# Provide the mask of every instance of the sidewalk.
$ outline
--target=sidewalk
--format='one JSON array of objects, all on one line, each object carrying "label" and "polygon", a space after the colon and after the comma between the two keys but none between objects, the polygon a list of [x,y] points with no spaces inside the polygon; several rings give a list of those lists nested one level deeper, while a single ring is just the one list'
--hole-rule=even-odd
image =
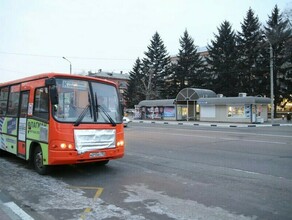
[{"label": "sidewalk", "polygon": [[284,120],[280,118],[276,118],[278,119],[274,119],[273,125],[270,120],[268,122],[260,123],[252,124],[254,123],[238,123],[218,122],[210,122],[190,121],[176,121],[156,120],[144,120],[136,119],[132,120],[133,123],[158,124],[175,125],[179,125],[196,126],[223,127],[231,127],[229,128],[236,127],[262,127],[281,126],[291,126],[292,128],[292,122],[287,122],[287,120]]}]

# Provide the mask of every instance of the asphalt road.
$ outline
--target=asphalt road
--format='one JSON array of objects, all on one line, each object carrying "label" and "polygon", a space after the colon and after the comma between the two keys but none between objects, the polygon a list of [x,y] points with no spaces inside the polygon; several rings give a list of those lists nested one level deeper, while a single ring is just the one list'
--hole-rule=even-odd
[{"label": "asphalt road", "polygon": [[211,127],[198,127],[132,123],[125,130],[126,143],[127,147],[125,157],[119,160],[112,161],[105,167],[96,167],[96,165],[62,166],[55,168],[52,174],[45,176],[40,176],[30,169],[24,161],[8,155],[0,159],[0,200],[1,193],[7,196],[27,213],[35,219],[157,219],[265,219],[291,219],[292,213],[292,127],[219,128]]}]

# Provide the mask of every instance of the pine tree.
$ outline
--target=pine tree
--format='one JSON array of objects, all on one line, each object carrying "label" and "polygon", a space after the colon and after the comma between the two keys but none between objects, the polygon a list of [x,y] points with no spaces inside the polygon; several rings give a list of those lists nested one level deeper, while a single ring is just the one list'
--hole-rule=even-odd
[{"label": "pine tree", "polygon": [[[291,65],[291,51],[287,51],[286,47],[291,41],[291,29],[288,25],[288,20],[284,20],[282,15],[279,11],[277,4],[273,9],[272,13],[267,22],[267,26],[264,27],[267,40],[269,44],[272,49],[273,55],[273,67],[274,101],[274,106],[278,106],[284,97],[289,97],[291,93],[291,86],[290,89],[286,86],[290,83],[291,78],[287,77],[290,73],[291,69],[285,67],[289,62]],[[274,108],[274,114],[276,117],[277,109],[278,108]]]},{"label": "pine tree", "polygon": [[262,71],[261,65],[262,63],[261,54],[263,38],[258,17],[254,13],[252,9],[250,8],[247,13],[243,23],[241,25],[241,32],[238,33],[237,38],[238,45],[237,45],[239,53],[238,68],[240,70],[239,77],[239,82],[238,89],[243,92],[246,92],[250,95],[257,95],[261,94],[265,90],[262,86],[262,84],[265,88],[265,71]]},{"label": "pine tree", "polygon": [[238,92],[237,85],[238,87],[238,71],[237,64],[238,58],[236,46],[236,41],[235,34],[229,22],[225,20],[218,29],[218,35],[215,35],[215,40],[211,40],[211,45],[208,45],[207,48],[209,52],[209,57],[206,59],[210,67],[209,69],[209,73],[212,77],[210,85],[210,89],[214,90],[217,93],[221,93],[227,96],[236,96]]},{"label": "pine tree", "polygon": [[[284,86],[282,87],[283,99],[285,100],[283,103],[283,107],[287,104],[288,100],[290,102],[292,102],[292,38],[290,37],[291,38],[287,40],[285,44],[285,51],[284,55],[286,62],[282,67],[285,71],[285,75],[282,77],[286,80],[283,82]],[[290,23],[290,28],[291,30],[292,26]],[[289,110],[292,111],[292,109]]]},{"label": "pine tree", "polygon": [[163,42],[158,33],[156,32],[152,38],[151,43],[148,47],[148,51],[145,53],[146,57],[142,60],[143,66],[142,70],[143,74],[142,80],[144,93],[147,99],[159,99],[166,98],[167,92],[166,81],[170,73],[170,58],[167,52]]},{"label": "pine tree", "polygon": [[292,28],[292,9],[291,7],[289,8],[285,8],[285,10],[283,12],[283,19],[286,20],[287,20],[289,28]]},{"label": "pine tree", "polygon": [[180,43],[180,47],[178,57],[178,62],[175,69],[175,73],[173,77],[173,80],[178,83],[177,85],[177,89],[176,93],[177,93],[182,89],[186,87],[201,87],[202,81],[203,62],[197,51],[197,47],[194,45],[194,41],[188,33],[186,29],[183,35],[180,39],[179,41]]},{"label": "pine tree", "polygon": [[167,94],[165,98],[170,99],[175,99],[177,95],[180,90],[179,89],[179,81],[176,76],[177,63],[173,63],[169,66],[168,70],[169,74],[165,81],[165,89],[166,87]]},{"label": "pine tree", "polygon": [[142,72],[142,64],[139,58],[138,57],[133,67],[133,70],[128,74],[130,74],[129,79],[127,90],[125,92],[124,97],[125,95],[126,104],[128,108],[132,108],[136,105],[141,101],[145,99],[145,95],[141,89],[142,84],[141,79],[143,75]]}]

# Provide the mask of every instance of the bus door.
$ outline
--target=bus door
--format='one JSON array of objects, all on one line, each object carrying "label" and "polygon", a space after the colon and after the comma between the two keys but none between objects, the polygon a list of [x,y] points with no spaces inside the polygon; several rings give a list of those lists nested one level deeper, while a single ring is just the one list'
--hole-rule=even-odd
[{"label": "bus door", "polygon": [[25,143],[26,137],[27,118],[28,112],[28,107],[29,95],[29,91],[22,91],[20,95],[20,110],[18,123],[18,135],[17,152],[17,156],[25,159],[26,157],[26,141]]}]

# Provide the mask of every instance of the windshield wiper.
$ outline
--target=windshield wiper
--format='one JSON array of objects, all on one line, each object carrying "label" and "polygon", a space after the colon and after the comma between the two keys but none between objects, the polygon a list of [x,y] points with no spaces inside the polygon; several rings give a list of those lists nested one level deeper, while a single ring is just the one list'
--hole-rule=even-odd
[{"label": "windshield wiper", "polygon": [[75,120],[74,126],[79,126],[79,125],[85,116],[87,112],[90,108],[90,104],[88,104],[83,110],[80,114],[76,121]]},{"label": "windshield wiper", "polygon": [[88,104],[89,102],[88,106],[89,104],[90,115],[91,119],[93,116],[93,111],[92,107],[90,103],[91,103],[90,94],[88,91]]},{"label": "windshield wiper", "polygon": [[111,122],[112,126],[116,126],[116,123],[113,119],[104,108],[103,106],[99,105],[97,105],[98,109],[101,109],[104,114],[105,116],[106,114],[106,116],[110,122]]}]

